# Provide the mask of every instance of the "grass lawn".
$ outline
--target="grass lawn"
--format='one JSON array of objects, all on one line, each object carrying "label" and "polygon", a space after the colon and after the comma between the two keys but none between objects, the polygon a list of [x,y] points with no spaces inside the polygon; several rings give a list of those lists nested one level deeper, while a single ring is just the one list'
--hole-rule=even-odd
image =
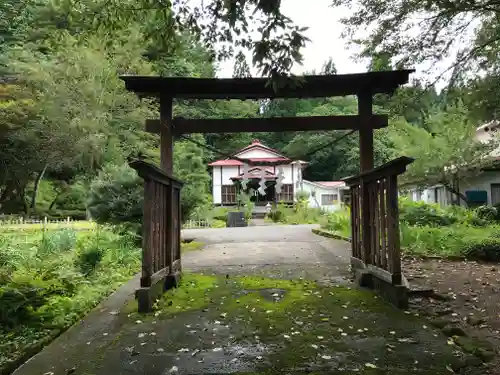
[{"label": "grass lawn", "polygon": [[38,233],[44,229],[50,231],[62,229],[72,229],[76,231],[85,231],[92,230],[96,229],[97,225],[95,222],[89,221],[70,221],[72,222],[48,223],[47,224],[41,223],[19,224],[14,224],[0,223],[0,234],[6,233],[12,233],[27,232]]}]

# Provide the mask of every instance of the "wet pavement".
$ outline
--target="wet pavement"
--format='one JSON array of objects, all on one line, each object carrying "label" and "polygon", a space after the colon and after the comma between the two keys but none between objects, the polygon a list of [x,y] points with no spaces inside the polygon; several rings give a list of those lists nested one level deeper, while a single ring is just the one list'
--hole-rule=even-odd
[{"label": "wet pavement", "polygon": [[320,281],[326,283],[332,282],[337,283],[348,277],[348,267],[350,256],[350,245],[346,242],[318,236],[312,233],[310,229],[318,227],[317,225],[275,225],[240,228],[225,228],[206,230],[189,229],[183,232],[184,238],[193,238],[207,244],[201,253],[187,253],[183,259],[183,268],[195,272],[202,270],[233,275],[259,275],[283,278],[303,278]]},{"label": "wet pavement", "polygon": [[183,238],[194,238],[207,244],[204,250],[185,253],[182,266],[186,273],[181,288],[166,293],[154,314],[139,315],[132,297],[138,282],[137,278],[121,288],[79,323],[72,327],[14,373],[18,375],[53,375],[162,374],[261,373],[268,370],[272,373],[305,372],[327,373],[391,373],[395,375],[411,373],[426,374],[449,373],[448,368],[458,368],[466,363],[455,347],[446,344],[446,338],[425,327],[425,322],[391,307],[369,292],[355,290],[346,284],[349,244],[311,234],[312,226],[302,225],[192,230],[183,231]]}]

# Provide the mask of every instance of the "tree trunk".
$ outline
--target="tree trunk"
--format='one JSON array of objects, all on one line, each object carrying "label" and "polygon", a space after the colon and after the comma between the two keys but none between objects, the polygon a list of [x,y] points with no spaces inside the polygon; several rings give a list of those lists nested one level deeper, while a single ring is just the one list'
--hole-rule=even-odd
[{"label": "tree trunk", "polygon": [[15,184],[11,181],[12,182],[7,182],[1,195],[0,196],[0,211],[4,208],[5,202],[7,202],[15,191]]},{"label": "tree trunk", "polygon": [[458,198],[458,203],[460,203],[460,199],[462,199],[468,208],[469,206],[469,202],[466,196],[454,187],[447,182],[441,182],[444,187],[453,194],[455,194]]},{"label": "tree trunk", "polygon": [[51,203],[48,209],[50,211],[51,211],[57,202],[58,198],[61,196],[62,192],[58,192],[56,195],[56,196]]},{"label": "tree trunk", "polygon": [[39,187],[41,181],[47,169],[48,165],[49,164],[45,164],[44,168],[42,170],[37,176],[35,181],[31,199],[31,205],[30,207],[33,212],[36,211],[36,204],[37,194]]},{"label": "tree trunk", "polygon": [[24,185],[20,191],[20,197],[22,200],[23,205],[26,216],[29,217],[31,216],[31,208],[29,204],[28,205],[28,201],[26,198],[26,185]]},{"label": "tree trunk", "polygon": [[3,203],[4,202],[9,190],[9,186],[8,185],[4,187],[3,191],[1,191],[0,198],[0,212],[2,211]]}]

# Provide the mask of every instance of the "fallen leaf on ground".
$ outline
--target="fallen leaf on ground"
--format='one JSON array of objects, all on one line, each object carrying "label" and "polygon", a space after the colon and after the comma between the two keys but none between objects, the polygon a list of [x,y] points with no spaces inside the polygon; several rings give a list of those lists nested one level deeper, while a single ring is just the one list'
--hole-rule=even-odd
[{"label": "fallen leaf on ground", "polygon": [[401,343],[416,343],[418,342],[414,339],[410,338],[398,338],[397,341]]}]

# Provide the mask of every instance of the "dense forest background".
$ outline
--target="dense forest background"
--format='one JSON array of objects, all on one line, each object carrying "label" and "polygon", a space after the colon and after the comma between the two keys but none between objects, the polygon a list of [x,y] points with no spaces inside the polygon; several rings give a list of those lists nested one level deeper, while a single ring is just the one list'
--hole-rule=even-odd
[{"label": "dense forest background", "polygon": [[[126,204],[102,193],[102,187],[112,185],[123,187],[137,182],[126,161],[131,157],[139,157],[158,162],[158,137],[143,132],[145,119],[158,116],[156,103],[139,99],[125,90],[120,74],[215,77],[218,59],[210,45],[189,28],[170,28],[173,35],[165,35],[165,15],[162,7],[142,8],[137,1],[137,10],[124,17],[120,11],[125,5],[103,0],[78,2],[42,0],[5,0],[0,6],[0,214],[84,218],[89,204]],[[474,152],[463,152],[472,148],[474,129],[482,123],[495,119],[497,98],[491,84],[496,76],[494,72],[482,71],[480,75],[469,71],[467,79],[458,77],[438,93],[434,87],[415,80],[391,97],[377,96],[375,112],[390,115],[390,127],[375,132],[376,165],[400,155],[419,157],[405,179],[450,184],[453,177],[442,173],[445,165],[466,165],[482,159],[487,149],[478,147]],[[338,132],[286,132],[192,135],[197,143],[206,144],[225,153],[236,151],[255,138],[293,158],[305,158],[310,163],[303,177],[310,180],[335,180],[359,172],[359,152],[357,135],[353,134],[318,152],[311,152],[344,134]],[[231,100],[225,101],[176,101],[173,115],[194,118],[300,116],[353,114],[358,111],[355,97],[306,100],[289,99],[260,102]],[[174,174],[186,183],[183,195],[184,214],[188,215],[199,208],[210,205],[210,176],[206,163],[221,156],[184,138],[175,140]],[[395,69],[390,53],[366,49],[367,71]],[[329,60],[309,74],[336,74],[335,61]],[[248,75],[248,66],[241,62],[235,69],[235,75]],[[97,22],[104,13],[110,22]],[[262,73],[270,72],[261,66]]]}]

